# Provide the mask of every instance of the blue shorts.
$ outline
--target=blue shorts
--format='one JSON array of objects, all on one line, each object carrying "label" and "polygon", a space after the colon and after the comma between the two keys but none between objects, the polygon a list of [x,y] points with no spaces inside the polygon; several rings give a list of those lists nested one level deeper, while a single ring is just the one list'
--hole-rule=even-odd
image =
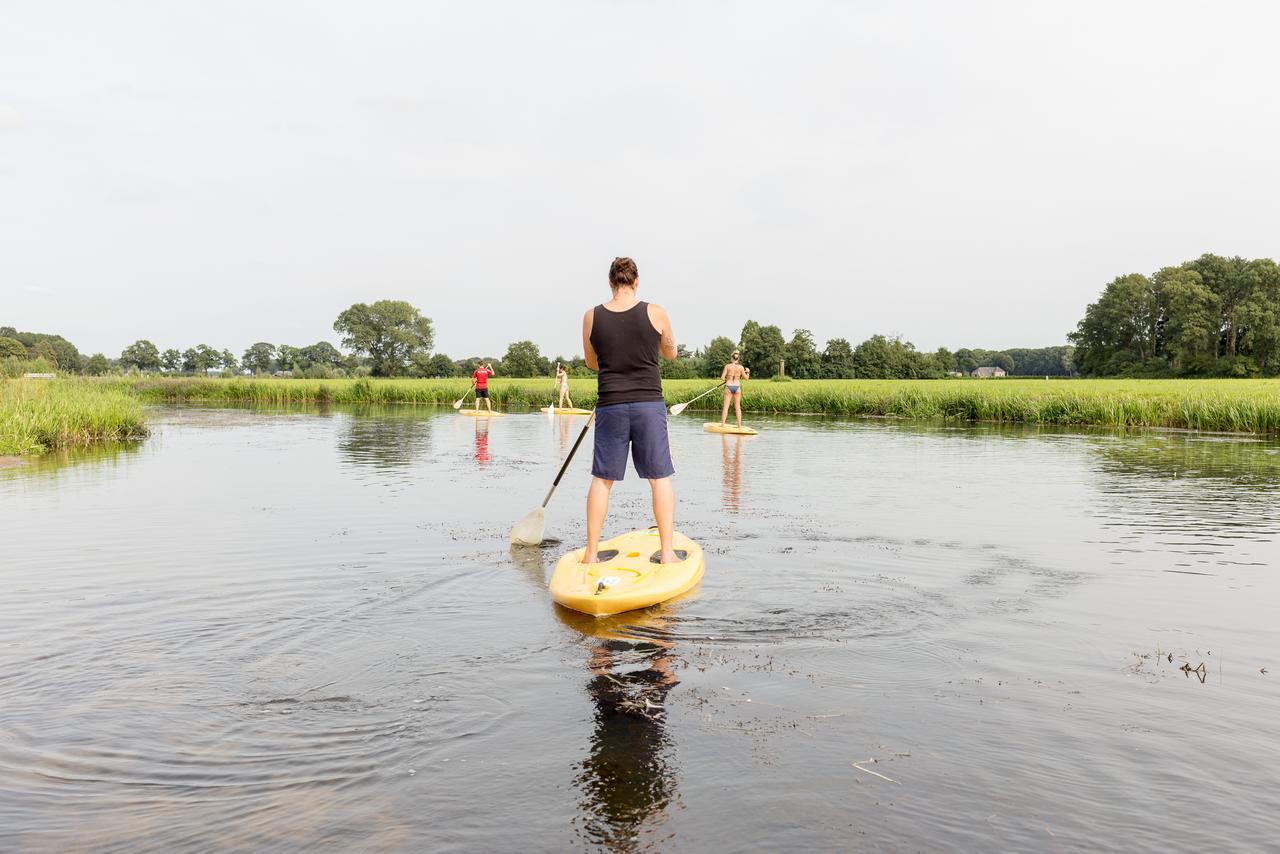
[{"label": "blue shorts", "polygon": [[642,479],[659,479],[674,475],[667,428],[667,412],[665,403],[657,401],[615,404],[596,408],[592,476],[606,480],[619,481],[624,478],[629,447],[636,472]]}]

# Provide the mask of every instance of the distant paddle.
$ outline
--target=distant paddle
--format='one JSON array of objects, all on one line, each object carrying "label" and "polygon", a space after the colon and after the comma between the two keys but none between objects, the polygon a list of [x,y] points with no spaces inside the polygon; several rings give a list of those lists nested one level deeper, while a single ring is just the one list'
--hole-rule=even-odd
[{"label": "distant paddle", "polygon": [[690,404],[703,397],[715,391],[725,385],[723,381],[716,386],[683,403],[674,405],[670,409],[671,415],[680,415]]},{"label": "distant paddle", "polygon": [[460,410],[463,404],[466,399],[476,387],[474,381],[471,387],[463,396],[453,403],[453,408],[456,410]]},{"label": "distant paddle", "polygon": [[582,443],[594,419],[594,410],[571,449],[554,480],[541,505],[518,522],[511,531],[510,539],[513,544],[534,546],[542,544],[545,528],[545,509],[578,449]]}]

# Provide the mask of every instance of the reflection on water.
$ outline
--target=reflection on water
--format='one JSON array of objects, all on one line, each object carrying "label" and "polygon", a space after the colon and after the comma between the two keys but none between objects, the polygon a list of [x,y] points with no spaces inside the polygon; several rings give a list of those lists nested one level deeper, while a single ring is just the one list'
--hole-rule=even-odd
[{"label": "reflection on water", "polygon": [[346,410],[346,433],[337,443],[340,451],[352,464],[377,468],[404,468],[429,455],[431,430],[430,419],[435,413],[412,408],[380,406],[359,406]]},{"label": "reflection on water", "polygon": [[489,419],[476,418],[474,428],[475,443],[474,452],[474,459],[482,469],[487,465],[490,459],[489,448]]},{"label": "reflection on water", "polygon": [[[698,417],[671,420],[683,529],[704,544],[708,569],[699,589],[660,608],[598,620],[552,606],[545,585],[550,564],[582,541],[589,454],[576,457],[550,506],[543,548],[510,548],[506,532],[541,499],[585,419],[516,413],[493,423],[427,407],[213,409],[158,408],[155,435],[144,444],[43,458],[0,476],[0,850],[851,850],[1262,850],[1280,836],[1280,793],[1263,784],[1280,764],[1280,743],[1269,737],[1280,690],[1274,602],[1280,601],[1280,443],[1218,436],[773,418],[758,438],[704,435]],[[632,477],[615,487],[607,534],[649,524],[648,486]]]},{"label": "reflection on water", "polygon": [[66,472],[78,465],[93,463],[118,468],[139,452],[144,445],[142,441],[105,443],[85,448],[65,449],[36,456],[12,458],[9,465],[0,465],[0,478],[37,475],[53,475]]},{"label": "reflection on water", "polygon": [[728,434],[720,434],[722,449],[723,486],[722,505],[729,512],[737,513],[741,508],[741,500],[743,453],[744,441],[747,437],[737,435],[730,438]]}]

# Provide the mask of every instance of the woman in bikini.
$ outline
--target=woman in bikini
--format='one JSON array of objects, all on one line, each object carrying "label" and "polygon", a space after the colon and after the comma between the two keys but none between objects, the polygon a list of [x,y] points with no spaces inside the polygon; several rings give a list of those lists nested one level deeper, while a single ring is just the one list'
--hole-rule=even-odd
[{"label": "woman in bikini", "polygon": [[570,409],[574,408],[569,392],[568,375],[565,367],[562,363],[557,363],[556,370],[556,384],[559,397],[559,402],[556,406],[561,409]]},{"label": "woman in bikini", "polygon": [[730,401],[734,403],[738,428],[742,427],[741,394],[742,386],[749,377],[749,369],[740,364],[740,352],[735,350],[732,354],[731,361],[726,364],[722,372],[721,379],[725,386],[721,425],[725,425],[727,418]]}]

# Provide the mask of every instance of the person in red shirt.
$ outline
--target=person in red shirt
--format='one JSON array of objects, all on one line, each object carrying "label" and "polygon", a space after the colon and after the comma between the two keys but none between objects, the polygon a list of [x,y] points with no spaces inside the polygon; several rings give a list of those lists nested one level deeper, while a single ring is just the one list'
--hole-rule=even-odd
[{"label": "person in red shirt", "polygon": [[488,379],[496,374],[491,364],[481,363],[472,374],[476,392],[475,409],[479,411],[481,398],[485,403],[488,411],[492,411],[488,387]]}]

